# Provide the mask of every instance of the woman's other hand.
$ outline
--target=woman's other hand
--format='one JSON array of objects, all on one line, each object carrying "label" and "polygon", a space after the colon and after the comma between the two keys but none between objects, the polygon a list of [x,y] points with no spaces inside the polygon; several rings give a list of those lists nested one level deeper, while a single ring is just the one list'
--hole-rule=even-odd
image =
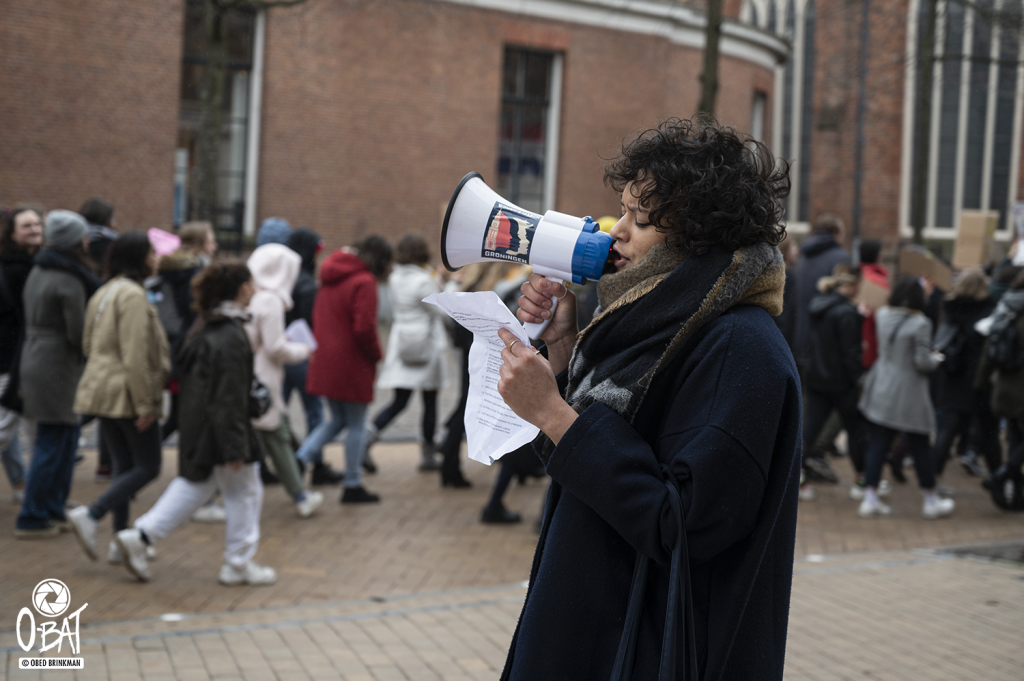
[{"label": "woman's other hand", "polygon": [[[551,322],[540,338],[547,344],[549,360],[554,372],[558,373],[567,368],[578,332],[575,295],[564,285],[550,280],[538,274],[531,274],[529,278],[520,288],[522,295],[518,300],[519,308],[516,315],[521,321],[529,323],[540,323],[551,318]],[[552,318],[551,312],[552,298],[558,298],[558,305]]]},{"label": "woman's other hand", "polygon": [[519,341],[514,334],[505,329],[499,329],[498,333],[506,347],[501,353],[503,364],[499,371],[498,391],[508,406],[520,417],[541,429],[556,445],[578,416],[562,398],[550,363],[533,348]]},{"label": "woman's other hand", "polygon": [[144,432],[150,428],[155,423],[156,419],[154,416],[148,415],[150,416],[141,416],[137,418],[134,424],[138,432]]}]

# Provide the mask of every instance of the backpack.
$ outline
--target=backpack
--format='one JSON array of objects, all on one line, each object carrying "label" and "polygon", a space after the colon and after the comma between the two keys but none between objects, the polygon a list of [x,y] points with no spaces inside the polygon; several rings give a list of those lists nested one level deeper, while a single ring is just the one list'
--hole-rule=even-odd
[{"label": "backpack", "polygon": [[1010,316],[998,318],[992,324],[985,348],[986,357],[990,360],[994,367],[1002,373],[1014,373],[1024,367],[1024,357],[1021,352],[1016,325],[1017,314]]},{"label": "backpack", "polygon": [[154,281],[152,287],[147,287],[147,296],[157,311],[160,322],[169,338],[176,339],[183,330],[183,318],[179,312],[175,297],[175,293],[171,283],[160,278],[159,283]]},{"label": "backpack", "polygon": [[940,327],[935,339],[935,346],[946,357],[941,366],[946,373],[955,374],[964,369],[968,358],[967,346],[970,330],[945,321]]}]

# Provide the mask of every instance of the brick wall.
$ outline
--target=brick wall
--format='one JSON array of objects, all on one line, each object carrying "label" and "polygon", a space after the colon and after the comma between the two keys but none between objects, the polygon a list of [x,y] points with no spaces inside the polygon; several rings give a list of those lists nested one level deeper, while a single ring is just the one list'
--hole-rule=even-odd
[{"label": "brick wall", "polygon": [[[847,224],[847,242],[852,228],[853,213],[861,12],[859,3],[819,2],[817,6],[817,59],[812,147],[810,219],[826,212],[837,212]],[[890,249],[895,247],[898,237],[904,94],[904,46],[907,8],[905,0],[890,3],[873,3],[871,14],[865,122],[865,145],[863,159],[861,238],[882,238]]]},{"label": "brick wall", "polygon": [[148,0],[142,3],[119,0],[4,0],[0,15],[0,150],[0,207],[22,202],[38,202],[44,207],[77,209],[84,200],[96,194],[114,202],[119,228],[170,227],[172,214],[174,151],[176,141],[183,7],[181,0]]},{"label": "brick wall", "polygon": [[[663,38],[550,21],[444,3],[409,0],[379,0],[375,2],[335,3],[311,2],[298,7],[272,10],[268,18],[258,218],[279,215],[322,232],[332,248],[374,231],[395,237],[406,231],[420,231],[435,243],[445,203],[458,180],[470,169],[493,181],[496,173],[502,61],[506,44],[525,45],[564,53],[564,74],[556,209],[573,214],[617,215],[619,199],[602,184],[604,160],[616,154],[623,139],[670,116],[692,116],[699,99],[702,51],[671,44]],[[754,87],[772,94],[771,71],[726,56],[722,61],[719,115],[722,121],[747,129]]]}]

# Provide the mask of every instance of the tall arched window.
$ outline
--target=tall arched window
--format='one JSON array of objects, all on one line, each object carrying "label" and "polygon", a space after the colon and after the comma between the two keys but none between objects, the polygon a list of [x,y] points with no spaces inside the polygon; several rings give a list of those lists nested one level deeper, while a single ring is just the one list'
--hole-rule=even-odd
[{"label": "tall arched window", "polygon": [[[904,214],[909,224],[915,220],[919,172],[927,172],[924,223],[929,238],[954,238],[962,209],[1000,211],[999,230],[1005,230],[1010,207],[1017,200],[1016,181],[1018,173],[1024,68],[1020,63],[1020,14],[1024,7],[1022,0],[974,0],[962,4],[957,0],[938,0],[931,109],[930,140],[922,140],[917,120],[921,103],[918,96],[922,67],[921,51],[929,4],[922,0],[913,0],[907,29],[911,39],[907,76],[905,131],[911,141],[908,160],[908,192]],[[916,168],[917,152],[921,143],[929,144],[929,168]],[[1000,19],[993,22],[984,17],[995,8]]]}]

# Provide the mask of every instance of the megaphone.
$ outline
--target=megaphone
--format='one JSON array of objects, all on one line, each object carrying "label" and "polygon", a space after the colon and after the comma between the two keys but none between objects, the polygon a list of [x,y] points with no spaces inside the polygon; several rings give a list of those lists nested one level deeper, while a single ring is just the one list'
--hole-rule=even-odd
[{"label": "megaphone", "polygon": [[[453,272],[468,264],[489,261],[512,262],[530,265],[535,272],[551,280],[583,284],[588,280],[599,279],[605,270],[613,240],[609,234],[600,231],[598,222],[589,217],[581,218],[549,210],[543,216],[526,210],[507,201],[487,186],[479,173],[469,172],[457,185],[447,206],[441,234],[441,256],[445,267]],[[529,338],[539,338],[550,322],[550,318],[538,324],[525,323]],[[559,300],[553,297],[550,311],[553,316]]]}]

